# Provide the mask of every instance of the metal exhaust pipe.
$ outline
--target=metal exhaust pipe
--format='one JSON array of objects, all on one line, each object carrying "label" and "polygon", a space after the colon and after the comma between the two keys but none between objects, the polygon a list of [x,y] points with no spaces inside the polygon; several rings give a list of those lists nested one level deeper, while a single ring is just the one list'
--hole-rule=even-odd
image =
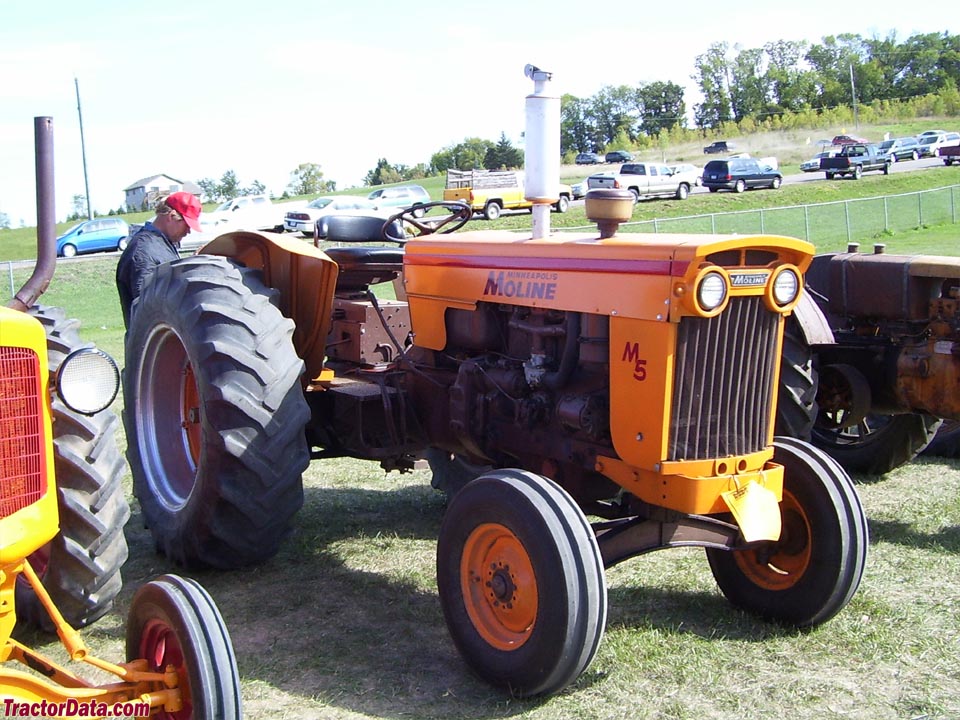
[{"label": "metal exhaust pipe", "polygon": [[32,274],[28,280],[9,302],[7,306],[15,310],[24,311],[31,307],[48,287],[56,267],[54,180],[53,155],[53,123],[51,117],[34,117],[36,169],[37,227],[37,261]]}]

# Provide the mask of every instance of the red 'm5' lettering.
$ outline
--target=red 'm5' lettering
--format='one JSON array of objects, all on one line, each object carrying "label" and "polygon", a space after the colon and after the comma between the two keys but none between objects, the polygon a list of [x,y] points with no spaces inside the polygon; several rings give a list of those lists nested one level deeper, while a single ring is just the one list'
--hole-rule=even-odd
[{"label": "red 'm5' lettering", "polygon": [[646,367],[647,362],[646,359],[641,359],[639,355],[639,343],[633,343],[627,342],[623,351],[622,361],[627,362],[634,362],[634,367],[633,376],[635,380],[640,381],[645,380],[647,372]]}]

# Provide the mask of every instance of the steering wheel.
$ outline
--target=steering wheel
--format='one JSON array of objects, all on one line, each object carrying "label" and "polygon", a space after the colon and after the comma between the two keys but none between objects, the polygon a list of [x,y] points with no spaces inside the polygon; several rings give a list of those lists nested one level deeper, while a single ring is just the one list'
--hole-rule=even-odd
[{"label": "steering wheel", "polygon": [[[396,237],[391,231],[409,226],[419,231],[415,237],[432,234],[439,232],[445,234],[454,232],[464,226],[473,216],[472,208],[463,202],[435,201],[406,209],[392,216],[384,223],[381,233],[383,240],[393,242],[404,243],[407,237]],[[444,208],[449,214],[428,220],[424,214],[435,208]]]}]

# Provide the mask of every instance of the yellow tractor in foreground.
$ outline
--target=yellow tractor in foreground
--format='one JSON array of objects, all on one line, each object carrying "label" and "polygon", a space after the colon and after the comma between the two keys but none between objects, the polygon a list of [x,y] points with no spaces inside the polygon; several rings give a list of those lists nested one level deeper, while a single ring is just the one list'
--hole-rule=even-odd
[{"label": "yellow tractor in foreground", "polygon": [[[107,410],[119,390],[120,374],[113,359],[99,349],[76,342],[75,322],[64,320],[62,311],[33,305],[53,277],[55,263],[51,118],[37,118],[38,260],[32,277],[0,313],[0,664],[0,715],[7,717],[151,717],[203,720],[239,720],[242,716],[237,667],[228,631],[212,598],[196,581],[165,574],[141,587],[132,599],[126,633],[126,662],[118,664],[93,656],[65,614],[79,626],[92,621],[107,611],[120,588],[119,568],[126,556],[123,526],[130,514],[120,484],[123,466],[115,441],[116,418]],[[108,684],[93,683],[13,638],[18,619],[57,632],[70,660],[83,662],[114,677]],[[9,667],[17,661],[23,669]]]}]

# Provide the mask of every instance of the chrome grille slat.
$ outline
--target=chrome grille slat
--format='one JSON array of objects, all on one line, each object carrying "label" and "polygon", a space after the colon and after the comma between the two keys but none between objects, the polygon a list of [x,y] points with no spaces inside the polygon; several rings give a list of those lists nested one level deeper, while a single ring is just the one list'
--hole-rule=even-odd
[{"label": "chrome grille slat", "polygon": [[768,431],[773,388],[778,315],[766,308],[762,297],[731,298],[726,311],[713,318],[683,318],[678,329],[668,455],[668,460],[690,460],[716,458],[757,452],[765,448]]}]

